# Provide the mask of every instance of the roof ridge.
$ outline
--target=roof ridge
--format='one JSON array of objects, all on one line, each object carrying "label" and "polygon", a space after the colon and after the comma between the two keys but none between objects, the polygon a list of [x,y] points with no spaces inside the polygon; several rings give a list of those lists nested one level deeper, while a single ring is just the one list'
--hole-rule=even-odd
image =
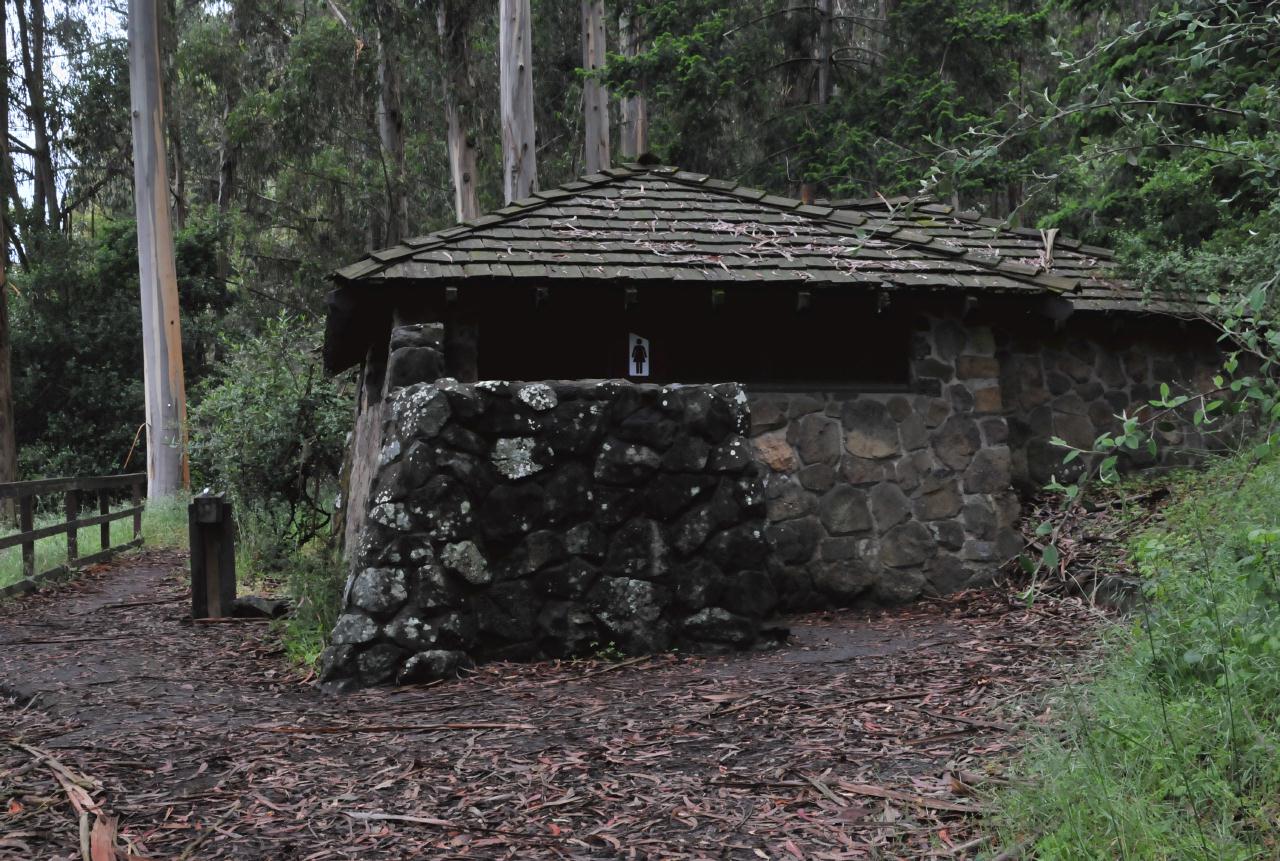
[{"label": "roof ridge", "polygon": [[[877,235],[894,238],[914,247],[923,248],[945,257],[964,257],[967,261],[1013,278],[1057,292],[1072,292],[1076,286],[1071,279],[1050,274],[1045,267],[1038,267],[1039,271],[1028,265],[988,258],[973,259],[963,249],[940,242],[937,238],[902,227],[895,227],[887,231],[872,230],[872,236]],[[836,206],[813,204],[804,204],[801,200],[769,194],[758,189],[730,183],[724,180],[713,180],[707,175],[676,170],[670,178],[688,185],[709,186],[725,194],[791,211],[822,210],[822,214],[813,213],[812,217],[831,219],[838,213],[849,211]],[[880,205],[897,201],[913,204],[933,200],[926,196],[912,198],[902,196],[893,198],[876,198]],[[872,219],[862,216],[863,220],[854,226],[862,226]]]},{"label": "roof ridge", "polygon": [[[412,237],[395,246],[370,252],[367,258],[333,273],[339,279],[354,280],[371,274],[401,259],[470,235],[478,230],[501,224],[583,191],[629,179],[650,175],[691,187],[707,189],[726,196],[815,219],[833,222],[843,227],[864,227],[874,219],[860,212],[851,212],[859,206],[838,206],[839,201],[808,204],[799,199],[773,194],[761,189],[668,165],[646,165],[630,162],[579,177],[519,199],[497,210],[420,237]],[[1046,268],[973,254],[965,249],[909,228],[889,225],[887,221],[872,227],[868,238],[889,238],[945,258],[962,258],[971,263],[1012,278],[1057,292],[1071,292],[1078,286],[1072,279],[1050,274]],[[882,208],[886,204],[937,205],[933,197],[900,197],[865,199],[865,209],[873,201]],[[965,214],[949,213],[949,217],[961,217]]]}]

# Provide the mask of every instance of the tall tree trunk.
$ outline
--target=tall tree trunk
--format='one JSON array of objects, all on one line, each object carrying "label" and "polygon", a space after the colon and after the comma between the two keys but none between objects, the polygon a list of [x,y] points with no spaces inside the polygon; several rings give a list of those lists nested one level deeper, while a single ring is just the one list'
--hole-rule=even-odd
[{"label": "tall tree trunk", "polygon": [[[8,287],[7,282],[7,241],[4,250],[0,255],[0,484],[17,480],[17,458],[11,366],[11,344],[7,304]],[[7,523],[12,520],[13,512],[12,500],[0,500],[0,523]],[[0,212],[0,219],[5,218],[5,214]]]},{"label": "tall tree trunk", "polygon": [[529,196],[537,187],[534,111],[531,50],[531,23],[530,0],[499,0],[500,28],[499,40],[500,62],[500,95],[503,153],[503,176],[504,198],[507,203]]},{"label": "tall tree trunk", "polygon": [[219,155],[218,181],[216,202],[222,229],[218,245],[217,268],[217,276],[221,282],[225,283],[229,276],[229,256],[226,221],[233,198],[238,155],[238,147],[230,141],[228,125],[233,107],[233,96],[229,88],[225,95]]},{"label": "tall tree trunk", "polygon": [[135,192],[141,297],[148,465],[148,497],[154,499],[169,496],[189,487],[186,410],[178,294],[164,142],[164,118],[156,7],[157,0],[129,0],[129,75],[131,96]]},{"label": "tall tree trunk", "polygon": [[606,39],[604,17],[604,0],[582,0],[582,67],[588,74],[583,86],[584,115],[584,164],[586,173],[594,173],[610,166],[609,101],[608,93],[598,76],[606,60]]},{"label": "tall tree trunk", "polygon": [[817,104],[824,106],[828,104],[832,95],[833,81],[832,45],[833,37],[833,0],[816,0],[819,33],[818,37]]},{"label": "tall tree trunk", "polygon": [[18,21],[23,70],[28,97],[26,112],[33,136],[32,156],[33,160],[33,198],[32,211],[35,223],[51,229],[58,229],[61,220],[48,126],[48,108],[45,89],[47,59],[45,34],[46,26],[44,0],[30,0],[29,16],[23,0],[15,0],[14,7]]},{"label": "tall tree trunk", "polygon": [[405,184],[405,144],[399,63],[394,41],[397,29],[395,18],[382,3],[378,19],[378,53],[377,74],[378,86],[377,121],[387,186],[385,228],[383,244],[387,246],[398,244],[408,233],[408,202]]},{"label": "tall tree trunk", "polygon": [[165,112],[172,195],[171,206],[173,222],[178,230],[185,228],[187,213],[186,178],[180,118],[181,107],[177,98],[177,71],[175,58],[179,38],[176,0],[164,0],[164,12],[161,18],[160,32],[161,36],[160,47],[162,60],[163,82],[162,99],[167,108]]},{"label": "tall tree trunk", "polygon": [[[17,480],[15,432],[11,368],[11,347],[7,303],[8,287],[7,283],[8,245],[7,239],[8,205],[5,197],[0,197],[0,257],[0,484]],[[8,131],[9,125],[8,36],[6,14],[7,3],[0,2],[0,99],[0,127]],[[13,520],[14,509],[13,500],[4,500],[0,505],[0,523],[9,523]],[[6,177],[11,177],[9,165],[10,158],[7,144],[0,152],[0,172]]]},{"label": "tall tree trunk", "polygon": [[[643,154],[647,153],[649,149],[647,103],[643,92],[622,97],[620,104],[620,151],[625,159],[632,160]],[[619,33],[622,52],[625,57],[634,58],[640,53],[639,21],[631,12],[624,11],[619,20]]]},{"label": "tall tree trunk", "polygon": [[873,61],[883,66],[886,58],[892,49],[891,22],[896,16],[899,0],[877,0],[877,14],[879,19],[877,23],[878,33],[874,34],[873,41],[874,50]]},{"label": "tall tree trunk", "polygon": [[[230,276],[230,231],[227,226],[232,202],[234,198],[239,151],[239,145],[232,141],[230,129],[231,118],[242,92],[242,83],[238,68],[229,73],[223,85],[223,105],[218,154],[218,170],[216,200],[220,225],[216,270],[220,283],[225,284]],[[233,38],[237,43],[244,38],[244,21],[242,15],[242,4],[232,3],[230,15],[230,30]]]},{"label": "tall tree trunk", "polygon": [[437,23],[442,49],[442,65],[445,71],[445,108],[447,128],[447,144],[455,202],[456,219],[461,222],[477,217],[479,213],[476,186],[477,147],[473,131],[473,114],[475,98],[475,85],[471,67],[469,46],[470,0],[452,3],[441,0],[437,13]]}]

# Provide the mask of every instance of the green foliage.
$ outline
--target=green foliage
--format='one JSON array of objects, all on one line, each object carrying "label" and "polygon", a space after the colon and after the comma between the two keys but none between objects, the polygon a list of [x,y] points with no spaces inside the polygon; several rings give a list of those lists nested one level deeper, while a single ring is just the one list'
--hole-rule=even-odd
[{"label": "green foliage", "polygon": [[1140,859],[1253,859],[1274,857],[1279,842],[1280,755],[1280,522],[1280,463],[1273,456],[1255,467],[1245,456],[1184,480],[1162,526],[1139,537],[1131,553],[1145,580],[1145,606],[1133,624],[1118,626],[1107,645],[1112,657],[1097,679],[1082,689],[1065,690],[1055,708],[1062,722],[1043,735],[1019,772],[1027,781],[999,798],[998,827],[1008,845],[1032,839],[1030,854],[1039,859],[1119,858]]},{"label": "green foliage", "polygon": [[225,347],[226,357],[198,393],[200,399],[190,414],[194,484],[228,492],[236,507],[242,539],[257,562],[268,567],[280,567],[284,554],[295,552],[322,535],[329,522],[350,414],[349,396],[324,375],[315,352],[316,334],[295,318],[282,315],[264,322],[263,333]]},{"label": "green foliage", "polygon": [[338,554],[331,547],[311,547],[288,558],[283,573],[285,587],[293,602],[293,612],[281,624],[286,653],[293,662],[305,667],[313,667],[328,644],[340,610],[344,567]]},{"label": "green foliage", "polygon": [[935,168],[934,182],[981,177],[994,165],[1023,164],[1033,209],[1047,213],[1040,222],[1097,244],[1125,246],[1130,261],[1146,253],[1177,253],[1206,246],[1243,248],[1244,229],[1273,207],[1280,178],[1280,93],[1273,75],[1280,25],[1270,4],[1195,1],[1154,4],[1145,21],[1117,21],[1100,3],[1060,3],[1056,16],[1079,24],[1075,31],[1048,44],[1058,65],[1029,96],[1012,94],[1005,110],[974,124],[974,131]]},{"label": "green foliage", "polygon": [[[20,474],[25,478],[113,473],[122,470],[143,416],[142,361],[136,238],[131,220],[105,223],[95,237],[86,239],[48,233],[39,243],[43,253],[29,270],[14,273],[10,301],[13,350],[15,420],[20,456]],[[215,238],[207,227],[195,223],[176,237],[181,305],[184,318],[184,359],[188,381],[198,383],[208,371],[212,334],[220,325],[230,301],[211,271]],[[145,440],[141,439],[129,462],[129,469],[145,468]]]},{"label": "green foliage", "polygon": [[[650,36],[646,52],[634,60],[611,54],[607,78],[618,91],[643,90],[650,98],[653,149],[669,162],[721,176],[740,176],[772,188],[788,188],[806,180],[834,197],[916,192],[932,158],[928,138],[940,146],[1000,113],[1007,92],[1027,88],[1024,76],[1032,67],[1047,15],[1038,3],[983,0],[908,0],[890,5],[884,22],[872,15],[842,15],[833,20],[833,90],[829,102],[821,105],[817,87],[817,14],[814,9],[779,0],[759,4],[646,0],[635,4]],[[1018,182],[1019,163],[1007,162],[967,173],[953,190],[958,194],[998,195],[1003,207],[1009,184]]]}]

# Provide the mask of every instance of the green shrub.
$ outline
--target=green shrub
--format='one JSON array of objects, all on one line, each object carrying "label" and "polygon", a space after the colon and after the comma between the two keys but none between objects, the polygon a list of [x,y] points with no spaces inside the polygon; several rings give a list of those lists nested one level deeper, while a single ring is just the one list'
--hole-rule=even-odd
[{"label": "green shrub", "polygon": [[190,415],[194,487],[226,491],[235,505],[241,545],[251,559],[270,570],[284,570],[287,560],[316,539],[325,542],[350,415],[348,399],[336,384],[325,376],[314,348],[318,335],[295,318],[283,315],[267,322],[261,334],[226,346],[226,357],[200,392]]},{"label": "green shrub", "polygon": [[283,572],[286,588],[293,600],[293,612],[283,623],[283,640],[288,657],[294,662],[307,667],[313,666],[326,646],[340,610],[341,593],[344,583],[344,568],[339,554],[330,546],[309,548],[289,558]]}]

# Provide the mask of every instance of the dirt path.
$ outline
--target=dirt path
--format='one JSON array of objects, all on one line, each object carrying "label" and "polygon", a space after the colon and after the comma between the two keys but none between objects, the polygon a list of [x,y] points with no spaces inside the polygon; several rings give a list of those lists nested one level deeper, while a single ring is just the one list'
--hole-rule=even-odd
[{"label": "dirt path", "polygon": [[972,815],[1002,760],[1021,740],[1011,726],[1031,716],[1036,694],[1060,679],[1072,655],[1089,646],[1093,616],[1073,600],[1020,609],[994,590],[887,613],[808,616],[793,621],[794,644],[782,650],[712,658],[666,655],[618,665],[596,662],[486,666],[466,681],[331,697],[298,678],[266,624],[185,625],[184,558],[151,552],[91,573],[75,585],[0,605],[0,859],[80,859],[81,827],[117,817],[119,857],[182,859],[634,858],[791,858],[974,857],[980,833]]}]

